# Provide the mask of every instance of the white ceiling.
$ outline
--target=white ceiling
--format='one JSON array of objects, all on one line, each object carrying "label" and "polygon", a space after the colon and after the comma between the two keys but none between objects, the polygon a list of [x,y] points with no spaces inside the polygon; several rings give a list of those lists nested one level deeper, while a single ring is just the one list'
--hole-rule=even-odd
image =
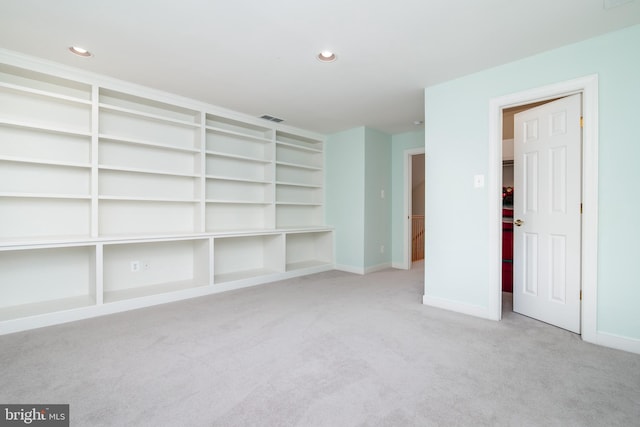
[{"label": "white ceiling", "polygon": [[[285,119],[287,124],[324,133],[365,125],[391,134],[415,129],[414,121],[424,118],[423,88],[447,80],[640,22],[640,0],[604,10],[603,2],[621,3],[625,0],[275,0],[268,1],[250,0],[0,0],[0,47],[32,55],[193,98],[255,116],[268,114]],[[76,44],[91,50],[96,55],[90,60],[72,56],[66,48]],[[323,48],[335,51],[339,59],[333,63],[321,63],[314,57]]]}]

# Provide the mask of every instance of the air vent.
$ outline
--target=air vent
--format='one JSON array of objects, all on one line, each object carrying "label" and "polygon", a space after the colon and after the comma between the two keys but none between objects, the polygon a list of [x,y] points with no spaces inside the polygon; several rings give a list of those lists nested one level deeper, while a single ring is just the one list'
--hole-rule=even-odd
[{"label": "air vent", "polygon": [[262,115],[260,118],[270,121],[274,122],[279,123],[284,121],[284,119],[279,118],[268,115]]}]

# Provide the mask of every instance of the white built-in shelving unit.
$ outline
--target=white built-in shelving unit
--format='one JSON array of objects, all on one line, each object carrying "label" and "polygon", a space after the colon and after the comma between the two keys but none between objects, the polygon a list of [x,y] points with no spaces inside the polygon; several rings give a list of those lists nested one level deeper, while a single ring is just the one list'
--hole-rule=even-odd
[{"label": "white built-in shelving unit", "polygon": [[333,268],[333,231],[324,224],[323,163],[323,137],[160,92],[0,50],[0,334],[244,287]]}]

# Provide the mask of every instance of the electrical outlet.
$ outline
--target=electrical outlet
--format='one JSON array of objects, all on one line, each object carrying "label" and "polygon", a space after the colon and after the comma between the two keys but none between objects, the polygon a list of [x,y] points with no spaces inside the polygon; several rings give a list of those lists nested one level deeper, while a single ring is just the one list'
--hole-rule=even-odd
[{"label": "electrical outlet", "polygon": [[150,270],[151,268],[151,261],[145,260],[146,261],[142,261],[142,269],[145,270]]},{"label": "electrical outlet", "polygon": [[138,261],[131,261],[130,266],[131,268],[131,272],[139,272],[140,270],[140,262]]}]

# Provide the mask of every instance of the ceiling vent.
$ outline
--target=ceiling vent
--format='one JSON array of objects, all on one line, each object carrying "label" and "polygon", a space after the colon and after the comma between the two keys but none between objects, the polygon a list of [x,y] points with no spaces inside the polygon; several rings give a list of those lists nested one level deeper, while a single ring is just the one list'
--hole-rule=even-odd
[{"label": "ceiling vent", "polygon": [[284,121],[284,119],[279,118],[268,115],[263,115],[259,118],[274,122],[279,123]]}]

